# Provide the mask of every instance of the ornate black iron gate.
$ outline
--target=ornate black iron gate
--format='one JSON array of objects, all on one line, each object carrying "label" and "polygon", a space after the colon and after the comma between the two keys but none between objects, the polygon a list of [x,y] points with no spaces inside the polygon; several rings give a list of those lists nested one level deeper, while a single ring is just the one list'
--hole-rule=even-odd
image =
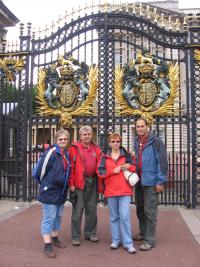
[{"label": "ornate black iron gate", "polygon": [[34,198],[37,192],[37,187],[31,179],[31,170],[37,159],[47,144],[52,143],[55,130],[59,128],[61,122],[60,117],[53,113],[52,116],[41,116],[36,113],[37,106],[35,96],[35,92],[38,81],[38,75],[41,69],[45,69],[56,64],[61,56],[65,60],[72,56],[79,63],[84,62],[88,65],[96,65],[98,69],[98,95],[95,99],[93,113],[89,115],[80,114],[72,117],[71,124],[67,126],[70,132],[72,141],[77,138],[78,129],[85,124],[90,124],[94,129],[96,141],[103,147],[106,143],[107,134],[115,130],[120,132],[123,137],[123,145],[133,152],[134,124],[136,117],[135,113],[127,115],[119,115],[120,106],[115,97],[115,69],[117,65],[121,66],[137,59],[138,52],[146,50],[159,60],[169,63],[177,63],[179,67],[179,100],[175,107],[178,111],[175,115],[155,116],[152,128],[165,142],[169,157],[169,181],[160,199],[161,204],[193,206],[200,204],[199,191],[199,112],[200,108],[199,103],[200,21],[199,16],[190,16],[184,17],[177,14],[170,16],[169,12],[160,12],[153,7],[139,4],[117,6],[98,6],[98,12],[92,11],[90,15],[79,16],[67,22],[67,17],[63,27],[59,27],[56,32],[37,38],[31,28],[31,24],[27,24],[27,30],[21,23],[20,36],[20,51],[6,51],[6,44],[3,42],[3,50],[0,54],[0,75],[1,79],[0,96],[0,167],[1,172],[0,193],[0,198],[12,198],[30,200]]}]

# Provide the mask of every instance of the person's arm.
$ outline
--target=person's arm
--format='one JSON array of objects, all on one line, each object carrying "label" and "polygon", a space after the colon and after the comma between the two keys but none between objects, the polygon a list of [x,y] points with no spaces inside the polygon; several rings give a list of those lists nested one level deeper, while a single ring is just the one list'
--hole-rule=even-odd
[{"label": "person's arm", "polygon": [[75,191],[75,182],[74,184],[75,176],[76,160],[77,152],[76,154],[76,149],[74,147],[70,147],[69,150],[69,154],[71,166],[69,181],[69,187],[70,191],[73,191],[71,192]]},{"label": "person's arm", "polygon": [[[41,156],[37,165],[35,176],[39,178],[38,179],[40,178],[44,162],[46,157],[49,152],[49,150],[46,150]],[[42,179],[48,171],[49,171],[52,166],[55,159],[54,155],[53,157],[53,151],[49,159],[45,168],[45,174],[44,172]]]},{"label": "person's arm", "polygon": [[112,176],[117,174],[119,172],[115,172],[116,168],[114,169],[108,169],[106,166],[106,158],[105,156],[101,156],[101,157],[98,164],[97,168],[98,182],[98,192],[102,194],[103,194],[104,190],[104,180],[107,179]]},{"label": "person's arm", "polygon": [[162,172],[161,169],[160,158],[158,154],[158,152],[156,157],[157,167],[157,184],[160,185],[161,185],[167,181],[167,174]]},{"label": "person's arm", "polygon": [[122,164],[121,169],[124,170],[122,171],[127,170],[131,172],[136,172],[136,166],[128,163],[127,163],[123,165]]},{"label": "person's arm", "polygon": [[45,172],[46,173],[51,169],[56,159],[56,155],[54,154],[57,153],[53,151],[51,154],[46,167]]},{"label": "person's arm", "polygon": [[119,168],[120,167],[114,168],[116,169],[110,168],[107,166],[106,165],[106,158],[103,156],[102,156],[99,163],[97,168],[97,172],[98,176],[102,179],[106,179],[120,172],[118,171],[115,170]]},{"label": "person's arm", "polygon": [[156,191],[158,192],[162,192],[164,188],[163,185],[163,184],[167,182],[168,166],[167,158],[167,154],[166,149],[163,143],[159,138],[157,141],[158,142],[159,140],[159,144],[156,145],[155,150],[157,166],[157,180]]}]

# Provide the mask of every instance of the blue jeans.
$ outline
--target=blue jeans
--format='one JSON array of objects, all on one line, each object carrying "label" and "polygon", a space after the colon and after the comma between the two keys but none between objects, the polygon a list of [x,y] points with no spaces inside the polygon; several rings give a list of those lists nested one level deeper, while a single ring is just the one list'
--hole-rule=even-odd
[{"label": "blue jeans", "polygon": [[57,204],[59,205],[51,204],[42,204],[43,215],[41,227],[41,233],[42,235],[51,234],[53,230],[54,231],[58,231],[60,230],[61,222],[64,206],[64,204]]},{"label": "blue jeans", "polygon": [[124,248],[129,248],[134,245],[133,244],[131,229],[130,205],[131,197],[131,196],[116,196],[112,197],[108,197],[107,200],[110,212],[110,223],[111,229],[112,243],[114,243],[119,244],[122,240]]}]

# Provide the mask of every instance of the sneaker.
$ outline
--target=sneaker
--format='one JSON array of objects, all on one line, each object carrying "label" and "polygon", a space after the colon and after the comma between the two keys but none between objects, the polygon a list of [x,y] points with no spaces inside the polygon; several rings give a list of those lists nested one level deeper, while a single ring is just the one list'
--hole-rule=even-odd
[{"label": "sneaker", "polygon": [[60,248],[66,248],[66,244],[65,246],[59,239],[52,239],[52,245],[57,247]]},{"label": "sneaker", "polygon": [[154,247],[153,245],[146,243],[145,243],[141,245],[140,248],[141,251],[147,251]]},{"label": "sneaker", "polygon": [[81,242],[80,244],[80,240],[72,240],[72,245],[75,246],[80,246]]},{"label": "sneaker", "polygon": [[92,236],[85,237],[85,239],[90,241],[93,242],[98,242],[99,240],[99,238],[95,235],[90,235]]},{"label": "sneaker", "polygon": [[141,233],[139,233],[135,235],[134,234],[133,239],[135,241],[141,241],[145,238],[144,237]]},{"label": "sneaker", "polygon": [[126,248],[126,249],[128,253],[132,254],[136,253],[136,248],[135,250],[134,246],[130,246],[132,247]]},{"label": "sneaker", "polygon": [[114,250],[119,248],[120,247],[120,243],[112,242],[110,246],[110,249]]},{"label": "sneaker", "polygon": [[55,258],[56,256],[56,252],[54,251],[53,250],[52,244],[48,244],[50,243],[46,244],[45,243],[44,249],[44,253],[47,257],[51,258]]}]

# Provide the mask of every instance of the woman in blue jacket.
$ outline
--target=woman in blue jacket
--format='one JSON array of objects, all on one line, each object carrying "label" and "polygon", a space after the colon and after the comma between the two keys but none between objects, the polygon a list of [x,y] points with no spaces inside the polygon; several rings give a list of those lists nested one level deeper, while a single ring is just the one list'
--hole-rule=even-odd
[{"label": "woman in blue jacket", "polygon": [[[56,246],[60,248],[65,248],[65,247],[58,238],[64,206],[64,203],[66,199],[69,173],[70,169],[70,165],[68,152],[66,148],[69,138],[69,133],[65,130],[58,130],[55,135],[55,143],[52,147],[45,151],[37,167],[37,171],[36,175],[40,175],[40,188],[39,192],[38,199],[42,204],[43,215],[42,219],[41,228],[41,233],[43,237],[44,243],[44,252],[47,256],[51,258],[55,258],[56,254],[52,246]],[[41,177],[41,172],[44,174]],[[48,156],[50,158],[47,160]]]}]

